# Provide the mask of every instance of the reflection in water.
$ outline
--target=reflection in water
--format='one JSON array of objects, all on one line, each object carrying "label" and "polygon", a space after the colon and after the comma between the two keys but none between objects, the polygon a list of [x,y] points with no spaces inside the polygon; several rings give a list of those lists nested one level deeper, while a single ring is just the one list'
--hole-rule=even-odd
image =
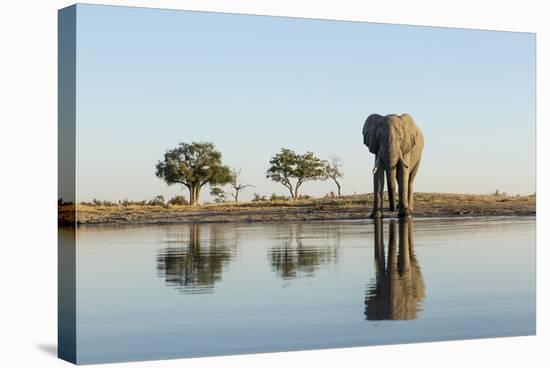
[{"label": "reflection in water", "polygon": [[[193,224],[188,227],[188,242],[183,239],[178,239],[174,242],[179,245],[166,248],[157,255],[157,269],[161,277],[165,278],[167,285],[173,286],[185,293],[195,294],[212,292],[215,283],[221,280],[224,268],[229,262],[234,254],[236,239],[235,233],[228,233],[226,228],[220,230],[219,225],[201,225]],[[201,238],[201,229],[210,229],[210,237]],[[184,235],[179,232],[174,235],[178,238]]]},{"label": "reflection in water", "polygon": [[[371,220],[343,221],[202,224],[194,227],[185,224],[145,226],[83,226],[78,228],[76,260],[76,315],[79,329],[72,329],[78,342],[78,362],[83,364],[119,361],[272,352],[284,350],[333,348],[471,338],[514,336],[534,334],[536,330],[535,218],[465,218],[461,219],[414,219],[414,243],[410,224],[401,224],[401,241],[398,222],[380,221],[375,227]],[[424,288],[414,251],[419,258],[428,290],[424,298]],[[416,313],[418,319],[410,321],[379,321],[394,318],[413,318]]]},{"label": "reflection in water", "polygon": [[279,234],[276,238],[278,243],[270,249],[268,256],[272,269],[276,272],[278,276],[284,279],[290,279],[298,277],[312,277],[319,266],[337,262],[338,248],[340,244],[340,236],[342,230],[339,223],[328,223],[323,227],[299,223],[292,224],[286,224],[279,229]]},{"label": "reflection in water", "polygon": [[365,301],[365,315],[367,320],[407,320],[416,319],[425,295],[425,288],[421,270],[414,252],[413,219],[399,219],[399,252],[396,248],[396,220],[391,220],[389,224],[389,243],[387,261],[385,256],[383,236],[383,224],[381,220],[375,221],[375,235],[374,239],[375,247],[374,253],[376,278],[367,291]]}]

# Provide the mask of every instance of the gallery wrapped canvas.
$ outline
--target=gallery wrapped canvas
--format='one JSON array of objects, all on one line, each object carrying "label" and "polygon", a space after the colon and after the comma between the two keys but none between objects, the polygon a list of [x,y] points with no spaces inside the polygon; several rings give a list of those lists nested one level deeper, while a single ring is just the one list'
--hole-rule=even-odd
[{"label": "gallery wrapped canvas", "polygon": [[59,10],[59,194],[58,205],[59,243],[59,358],[75,363],[84,364],[425,342],[535,334],[535,34],[372,23],[78,4]]}]

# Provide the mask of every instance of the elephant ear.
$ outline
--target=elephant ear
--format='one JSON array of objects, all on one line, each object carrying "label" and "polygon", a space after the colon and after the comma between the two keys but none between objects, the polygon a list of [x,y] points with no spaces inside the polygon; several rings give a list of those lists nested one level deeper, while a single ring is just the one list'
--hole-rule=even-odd
[{"label": "elephant ear", "polygon": [[377,154],[379,150],[379,144],[376,136],[378,127],[383,123],[384,117],[380,115],[376,114],[371,114],[366,120],[364,124],[363,129],[364,144],[368,146],[370,153]]},{"label": "elephant ear", "polygon": [[416,141],[418,136],[418,129],[412,117],[408,114],[403,114],[399,116],[402,125],[403,139],[401,145],[401,150],[402,154],[406,154],[410,152],[414,147],[416,145]]}]

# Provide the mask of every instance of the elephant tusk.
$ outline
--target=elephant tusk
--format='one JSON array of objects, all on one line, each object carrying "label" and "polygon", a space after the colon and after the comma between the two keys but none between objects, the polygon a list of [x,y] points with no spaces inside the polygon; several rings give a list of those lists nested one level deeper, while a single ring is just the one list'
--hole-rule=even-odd
[{"label": "elephant tusk", "polygon": [[379,160],[376,160],[376,162],[372,172],[374,173],[372,174],[376,174],[377,170],[378,171],[380,163],[379,164]]},{"label": "elephant tusk", "polygon": [[403,159],[401,158],[400,160],[403,166],[407,169],[409,168],[409,164]]}]

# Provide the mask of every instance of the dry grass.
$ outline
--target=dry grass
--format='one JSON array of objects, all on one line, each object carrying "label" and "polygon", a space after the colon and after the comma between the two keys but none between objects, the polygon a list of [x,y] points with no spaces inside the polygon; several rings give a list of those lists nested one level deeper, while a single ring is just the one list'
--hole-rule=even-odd
[{"label": "dry grass", "polygon": [[[59,223],[64,224],[70,223],[76,211],[77,224],[104,224],[188,222],[270,221],[300,220],[349,219],[367,218],[372,208],[373,194],[364,195],[346,196],[339,198],[327,198],[305,199],[295,201],[255,202],[208,204],[196,207],[184,206],[116,205],[112,206],[94,205],[64,205],[59,207]],[[518,215],[523,216],[535,214],[536,196],[506,196],[440,193],[415,193],[415,217],[481,216]],[[385,216],[390,217],[396,215],[386,211]]]}]

